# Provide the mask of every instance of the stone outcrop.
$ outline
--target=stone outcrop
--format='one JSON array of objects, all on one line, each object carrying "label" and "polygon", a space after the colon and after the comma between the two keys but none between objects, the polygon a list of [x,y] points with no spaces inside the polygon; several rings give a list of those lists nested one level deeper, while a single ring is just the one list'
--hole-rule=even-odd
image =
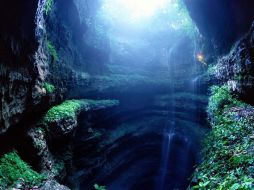
[{"label": "stone outcrop", "polygon": [[38,163],[38,167],[40,171],[46,175],[48,179],[53,179],[55,178],[61,181],[65,178],[66,174],[66,168],[65,164],[67,163],[71,164],[72,155],[71,138],[77,125],[78,117],[79,113],[88,113],[92,112],[96,110],[108,109],[118,105],[120,103],[115,100],[68,100],[61,104],[50,109],[45,115],[41,122],[40,122],[34,127],[30,129],[27,133],[28,138],[31,143],[31,152],[33,152],[32,158]]},{"label": "stone outcrop", "polygon": [[88,100],[85,99],[81,100],[68,100],[57,106],[52,107],[46,114],[43,119],[43,123],[44,127],[47,131],[51,139],[55,139],[59,137],[61,137],[70,133],[77,127],[77,117],[80,113],[81,112],[87,112],[108,108],[113,107],[119,104],[120,103],[116,100]]}]

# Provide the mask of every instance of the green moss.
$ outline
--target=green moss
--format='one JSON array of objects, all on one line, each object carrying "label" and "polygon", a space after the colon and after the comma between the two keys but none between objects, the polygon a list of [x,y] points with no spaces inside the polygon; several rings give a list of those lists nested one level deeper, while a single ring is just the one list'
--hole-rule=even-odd
[{"label": "green moss", "polygon": [[52,9],[54,1],[53,3],[53,0],[46,0],[45,6],[45,10],[44,8],[46,15],[48,15]]},{"label": "green moss", "polygon": [[46,44],[48,50],[50,54],[53,59],[53,61],[57,61],[58,59],[58,55],[57,51],[55,47],[51,41],[47,41]]},{"label": "green moss", "polygon": [[208,190],[206,189],[223,190],[249,190],[253,189],[254,183],[254,154],[253,150],[254,142],[251,138],[253,134],[254,122],[254,116],[253,112],[247,110],[254,110],[251,106],[247,105],[233,97],[226,86],[214,87],[212,91],[212,95],[210,99],[208,111],[210,111],[216,119],[211,123],[212,127],[212,131],[206,139],[204,153],[204,161],[196,170],[194,177],[197,181],[197,185],[192,189]]},{"label": "green moss", "polygon": [[53,121],[62,119],[73,118],[75,117],[77,112],[82,108],[83,101],[81,100],[66,100],[66,101],[59,105],[52,107],[46,114],[44,118],[44,121],[47,123],[49,123]]},{"label": "green moss", "polygon": [[65,101],[61,104],[53,107],[48,111],[44,117],[44,123],[50,123],[58,120],[67,119],[71,118],[69,119],[75,118],[78,113],[83,109],[89,110],[90,109],[98,109],[102,108],[111,107],[119,104],[119,102],[115,100],[91,100],[83,99],[81,100],[67,100]]},{"label": "green moss", "polygon": [[16,151],[5,154],[0,160],[0,189],[3,188],[7,189],[7,187],[10,187],[14,185],[18,180],[23,179],[26,185],[30,187],[37,185],[37,186],[41,184],[44,179],[44,177],[38,173],[32,170],[30,166],[22,160],[21,159]]},{"label": "green moss", "polygon": [[43,86],[46,90],[46,92],[50,94],[54,92],[55,90],[55,89],[54,85],[51,84],[46,82],[46,84],[45,82]]}]

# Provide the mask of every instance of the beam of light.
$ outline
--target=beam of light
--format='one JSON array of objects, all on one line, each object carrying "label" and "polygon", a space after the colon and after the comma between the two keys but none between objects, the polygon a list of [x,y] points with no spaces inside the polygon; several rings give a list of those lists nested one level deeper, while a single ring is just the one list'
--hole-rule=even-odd
[{"label": "beam of light", "polygon": [[103,9],[107,14],[113,18],[129,19],[129,21],[134,22],[149,18],[153,16],[159,11],[163,9],[163,8],[167,6],[167,3],[171,0],[104,0],[103,3]]}]

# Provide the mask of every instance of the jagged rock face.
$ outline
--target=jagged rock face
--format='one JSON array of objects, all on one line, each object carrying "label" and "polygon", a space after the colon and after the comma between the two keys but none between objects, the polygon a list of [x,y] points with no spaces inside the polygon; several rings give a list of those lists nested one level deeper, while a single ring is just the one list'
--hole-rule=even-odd
[{"label": "jagged rock face", "polygon": [[207,38],[207,42],[209,41],[214,45],[217,50],[217,53],[223,53],[228,52],[234,42],[247,32],[254,18],[254,14],[253,10],[254,2],[251,0],[244,0],[246,1],[238,0],[215,0],[211,1],[197,0],[184,0],[185,4],[186,4],[192,18],[196,23],[201,33]]},{"label": "jagged rock face", "polygon": [[252,98],[254,94],[254,56],[253,58],[254,52],[254,25],[252,25],[250,32],[242,39],[236,43],[229,54],[221,58],[218,62],[214,69],[214,73],[216,78],[218,79],[220,83],[227,83],[231,88],[231,90],[240,95],[240,97],[248,102],[253,103],[253,99]]},{"label": "jagged rock face", "polygon": [[1,24],[0,29],[0,78],[1,76],[0,84],[1,88],[0,119],[0,133],[4,132],[11,126],[16,124],[22,120],[28,112],[30,113],[34,111],[36,106],[37,106],[41,103],[42,99],[46,94],[45,89],[42,88],[41,81],[45,78],[46,68],[46,57],[35,35],[37,24],[36,26],[35,19],[38,6],[38,1],[26,0],[28,1],[23,2],[16,0],[2,2],[0,13]]},{"label": "jagged rock face", "polygon": [[[71,140],[74,131],[77,126],[77,121],[78,115],[82,112],[88,113],[97,110],[108,109],[112,107],[116,106],[120,103],[118,101],[110,100],[77,100],[76,104],[80,103],[79,104],[76,109],[72,108],[68,103],[68,101],[52,108],[38,124],[30,129],[26,132],[26,144],[29,150],[24,150],[24,152],[31,154],[28,157],[29,161],[33,163],[33,165],[49,179],[56,179],[62,181],[66,177],[67,171],[71,166],[72,153]],[[50,120],[46,120],[47,114],[51,114],[50,116]]]},{"label": "jagged rock face", "polygon": [[[57,176],[60,177],[65,175],[62,166],[62,170],[60,168],[59,171],[53,170],[53,166],[57,164],[55,159],[53,155],[51,153],[47,142],[47,138],[45,130],[43,128],[35,127],[30,129],[27,133],[27,135],[28,139],[31,144],[30,151],[33,155],[29,158],[35,163],[36,163],[38,169],[48,176],[48,178],[53,178]],[[62,174],[58,173],[62,172]]]}]

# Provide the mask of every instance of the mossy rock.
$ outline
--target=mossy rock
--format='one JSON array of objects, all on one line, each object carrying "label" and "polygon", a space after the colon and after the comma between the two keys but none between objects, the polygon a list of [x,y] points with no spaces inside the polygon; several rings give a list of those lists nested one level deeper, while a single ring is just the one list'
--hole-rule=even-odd
[{"label": "mossy rock", "polygon": [[13,186],[17,183],[23,181],[24,184],[29,187],[38,186],[42,184],[43,180],[45,180],[44,176],[43,176],[36,172],[26,163],[20,158],[16,151],[15,151],[7,153],[0,158],[0,189],[7,189]]},{"label": "mossy rock", "polygon": [[116,100],[93,100],[84,99],[80,100],[67,100],[62,103],[62,104],[54,106],[46,113],[43,119],[43,123],[46,127],[47,130],[51,132],[52,135],[57,136],[61,136],[70,133],[77,125],[77,117],[81,111],[89,111],[107,108],[115,106],[119,104],[120,103]]}]

